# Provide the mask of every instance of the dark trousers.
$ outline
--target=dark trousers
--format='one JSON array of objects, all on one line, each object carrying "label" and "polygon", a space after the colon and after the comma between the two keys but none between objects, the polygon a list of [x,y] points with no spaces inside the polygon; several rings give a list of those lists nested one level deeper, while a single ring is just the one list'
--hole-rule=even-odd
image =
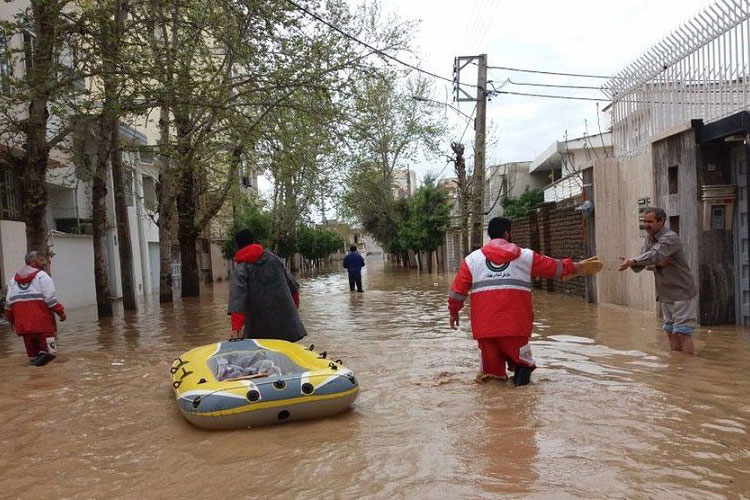
[{"label": "dark trousers", "polygon": [[361,292],[363,291],[362,284],[362,280],[361,271],[350,271],[348,272],[350,291],[354,291],[356,284],[357,291]]}]

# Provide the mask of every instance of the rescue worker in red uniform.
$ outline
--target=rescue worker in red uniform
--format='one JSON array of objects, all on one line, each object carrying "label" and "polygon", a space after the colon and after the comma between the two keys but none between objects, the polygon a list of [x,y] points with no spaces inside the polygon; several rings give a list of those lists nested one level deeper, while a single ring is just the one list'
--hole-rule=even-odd
[{"label": "rescue worker in red uniform", "polygon": [[43,269],[44,265],[44,258],[39,251],[31,251],[25,255],[25,266],[9,281],[5,308],[5,317],[15,330],[17,334],[23,337],[26,350],[31,364],[37,366],[43,366],[53,359],[57,354],[55,339],[56,325],[54,316],[55,312],[61,321],[66,321],[66,316],[63,305],[57,300],[52,279]]},{"label": "rescue worker in red uniform", "polygon": [[532,277],[557,278],[576,272],[578,264],[569,259],[554,259],[520,247],[511,242],[511,221],[506,218],[499,217],[491,219],[488,226],[489,242],[480,249],[473,252],[464,259],[454,280],[448,300],[450,315],[450,325],[455,331],[459,324],[459,312],[471,290],[471,325],[473,336],[477,341],[481,352],[482,371],[476,376],[477,383],[493,379],[507,380],[506,367],[514,372],[513,382],[517,386],[529,384],[531,373],[536,367],[528,342],[532,331],[533,321],[532,294]]}]

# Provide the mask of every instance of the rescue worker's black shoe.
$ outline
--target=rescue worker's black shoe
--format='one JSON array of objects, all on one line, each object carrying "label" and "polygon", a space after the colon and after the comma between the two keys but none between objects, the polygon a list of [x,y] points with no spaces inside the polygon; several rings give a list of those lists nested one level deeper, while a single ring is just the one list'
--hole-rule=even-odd
[{"label": "rescue worker's black shoe", "polygon": [[526,366],[519,365],[515,367],[515,372],[513,378],[513,382],[515,386],[521,386],[529,384],[531,375],[533,368]]},{"label": "rescue worker's black shoe", "polygon": [[29,361],[31,365],[35,365],[41,353],[38,354],[34,356],[29,358]]},{"label": "rescue worker's black shoe", "polygon": [[50,354],[46,352],[42,352],[37,355],[37,356],[33,362],[32,360],[32,364],[35,366],[43,366],[47,364],[47,363],[55,358],[55,356]]}]

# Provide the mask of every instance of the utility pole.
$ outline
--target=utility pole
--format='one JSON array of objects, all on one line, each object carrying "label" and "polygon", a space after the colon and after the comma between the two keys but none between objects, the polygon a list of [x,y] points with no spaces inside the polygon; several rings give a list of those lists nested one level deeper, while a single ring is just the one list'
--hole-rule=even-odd
[{"label": "utility pole", "polygon": [[[481,248],[483,242],[484,224],[484,194],[485,172],[486,105],[488,96],[487,87],[487,54],[482,54],[477,56],[459,56],[454,61],[454,81],[455,101],[460,102],[476,102],[476,116],[474,124],[475,134],[475,159],[471,185],[472,202],[471,219],[471,245],[472,251]],[[478,68],[476,87],[476,95],[471,95],[468,91],[464,90],[464,86],[474,86],[462,82],[462,72],[471,64],[476,64]]]},{"label": "utility pole", "polygon": [[487,54],[482,54],[477,57],[478,61],[477,92],[476,122],[475,131],[475,162],[472,179],[473,206],[472,211],[472,234],[471,239],[472,251],[481,248],[483,242],[484,224],[484,199],[485,165],[486,110],[487,96]]}]

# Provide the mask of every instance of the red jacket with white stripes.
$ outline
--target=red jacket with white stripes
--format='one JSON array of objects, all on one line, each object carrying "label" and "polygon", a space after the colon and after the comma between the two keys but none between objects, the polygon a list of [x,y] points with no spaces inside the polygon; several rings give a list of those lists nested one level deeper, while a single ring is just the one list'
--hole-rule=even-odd
[{"label": "red jacket with white stripes", "polygon": [[53,333],[57,330],[53,312],[61,315],[65,312],[63,305],[57,300],[52,279],[45,271],[26,265],[9,281],[7,294],[5,315],[7,320],[13,325],[15,330],[18,335],[34,333]]},{"label": "red jacket with white stripes", "polygon": [[491,337],[530,336],[533,324],[532,292],[532,277],[557,278],[573,273],[575,269],[572,259],[554,259],[520,247],[503,239],[493,239],[486,245],[470,254],[463,260],[452,285],[448,301],[451,316],[457,316],[471,290],[471,325],[474,339]]}]

